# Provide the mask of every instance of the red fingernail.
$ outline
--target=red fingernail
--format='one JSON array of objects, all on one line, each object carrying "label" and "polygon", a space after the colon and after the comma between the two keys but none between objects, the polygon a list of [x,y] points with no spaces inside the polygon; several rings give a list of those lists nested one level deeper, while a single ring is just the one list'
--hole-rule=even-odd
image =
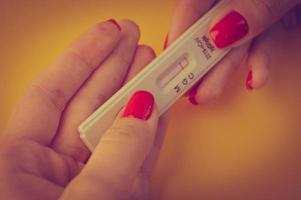
[{"label": "red fingernail", "polygon": [[198,105],[198,102],[196,100],[196,96],[198,88],[197,86],[196,86],[192,88],[189,93],[189,101],[190,101],[192,105]]},{"label": "red fingernail", "polygon": [[163,50],[165,50],[168,46],[168,41],[169,35],[167,34],[164,41]]},{"label": "red fingernail", "polygon": [[115,19],[109,19],[108,22],[110,22],[114,24],[118,29],[120,31],[121,31],[121,27]]},{"label": "red fingernail", "polygon": [[125,117],[132,117],[137,118],[143,120],[148,120],[152,113],[154,102],[154,98],[152,94],[146,91],[137,91],[131,98],[128,103],[126,107],[122,116]]},{"label": "red fingernail", "polygon": [[252,85],[253,75],[252,71],[251,70],[248,74],[246,82],[246,85],[247,89],[252,90],[254,89]]},{"label": "red fingernail", "polygon": [[245,18],[239,13],[235,11],[232,11],[218,22],[210,31],[210,35],[213,40],[218,48],[224,48],[238,41],[248,34],[249,30],[249,26]]}]

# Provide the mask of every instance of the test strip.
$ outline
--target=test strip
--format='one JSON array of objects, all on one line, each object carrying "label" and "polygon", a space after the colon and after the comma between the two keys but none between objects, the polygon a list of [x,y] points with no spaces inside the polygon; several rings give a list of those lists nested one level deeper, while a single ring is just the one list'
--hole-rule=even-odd
[{"label": "test strip", "polygon": [[193,25],[159,56],[155,59],[135,77],[125,85],[107,101],[101,106],[79,126],[80,136],[82,140],[91,151],[95,148],[104,133],[112,124],[117,114],[126,104],[133,93],[140,90],[144,90],[153,94],[160,114],[161,115],[169,108],[196,83],[217,63],[232,49],[228,48],[219,50],[209,36],[209,29],[212,18],[218,7],[222,6],[226,1],[220,1],[215,7]]},{"label": "test strip", "polygon": [[183,69],[181,65],[179,63],[175,68],[171,68],[173,69],[167,72],[169,73],[163,77],[162,76],[162,80],[160,80],[160,87],[163,88],[170,82],[179,74],[180,74]]}]

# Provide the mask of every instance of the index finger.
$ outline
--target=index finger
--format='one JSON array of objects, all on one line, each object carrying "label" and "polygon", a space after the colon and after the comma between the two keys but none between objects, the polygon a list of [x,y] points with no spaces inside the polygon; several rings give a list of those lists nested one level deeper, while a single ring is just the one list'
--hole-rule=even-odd
[{"label": "index finger", "polygon": [[176,5],[176,6],[169,33],[168,34],[168,42],[169,44],[179,37],[183,32],[187,29],[203,15],[213,6],[216,1],[217,0],[179,0]]},{"label": "index finger", "polygon": [[37,79],[33,83],[25,93],[23,97],[17,106],[8,126],[7,133],[14,138],[28,138],[43,144],[48,144],[54,136],[59,123],[61,114],[65,108],[66,104],[85,82],[99,65],[110,53],[114,48],[120,38],[120,31],[115,21],[109,20],[98,24],[80,37],[69,47],[57,61],[53,64]]}]

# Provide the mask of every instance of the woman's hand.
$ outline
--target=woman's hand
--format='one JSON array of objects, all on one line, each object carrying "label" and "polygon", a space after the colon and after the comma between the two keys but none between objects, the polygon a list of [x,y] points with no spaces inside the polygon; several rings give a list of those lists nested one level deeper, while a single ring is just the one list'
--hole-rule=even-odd
[{"label": "woman's hand", "polygon": [[[48,68],[44,74],[34,81],[25,93],[16,108],[5,132],[0,152],[0,192],[3,199],[109,199],[118,199],[129,197],[140,199],[147,195],[147,184],[162,141],[163,123],[158,123],[158,114],[151,94],[144,92],[139,92],[135,94],[125,109],[117,118],[113,126],[105,133],[91,157],[88,150],[81,141],[77,129],[78,125],[110,97],[127,81],[155,57],[153,50],[146,46],[138,46],[139,30],[135,24],[127,20],[122,20],[117,23],[114,19],[98,24],[82,36],[68,48],[58,60]],[[159,131],[156,136],[157,126],[160,126]]]},{"label": "woman's hand", "polygon": [[[224,6],[219,9],[212,23],[210,33],[212,39],[219,48],[232,47],[237,47],[229,54],[212,70],[190,91],[189,96],[190,101],[194,104],[205,104],[220,96],[227,82],[231,79],[232,75],[243,60],[247,60],[245,64],[250,70],[247,76],[246,83],[248,89],[258,89],[266,83],[269,73],[268,66],[271,59],[271,53],[275,43],[276,30],[285,30],[278,27],[285,24],[285,28],[295,27],[301,23],[301,15],[300,0],[227,0]],[[167,45],[174,41],[177,37],[214,5],[218,1],[214,0],[179,0],[174,15],[166,43]],[[277,23],[281,21],[285,23]]]}]

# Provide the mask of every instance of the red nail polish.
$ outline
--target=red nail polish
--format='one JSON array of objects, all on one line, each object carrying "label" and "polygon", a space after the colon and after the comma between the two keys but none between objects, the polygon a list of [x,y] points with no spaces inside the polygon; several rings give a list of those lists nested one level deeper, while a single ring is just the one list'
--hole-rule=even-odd
[{"label": "red nail polish", "polygon": [[152,94],[146,91],[137,91],[131,98],[128,103],[126,107],[122,116],[125,117],[132,117],[137,118],[143,120],[148,120],[151,115],[153,108],[154,102],[154,98]]},{"label": "red nail polish", "polygon": [[164,41],[163,50],[165,50],[168,46],[168,41],[169,35],[167,34]]},{"label": "red nail polish", "polygon": [[213,40],[218,48],[224,48],[238,41],[248,34],[249,30],[249,26],[245,18],[239,13],[235,11],[232,11],[218,22],[210,31],[210,35]]},{"label": "red nail polish", "polygon": [[189,93],[189,101],[190,101],[192,105],[198,105],[198,101],[197,103],[195,96],[196,97],[197,92],[198,88],[198,86],[196,86],[192,88]]},{"label": "red nail polish", "polygon": [[248,74],[246,82],[246,85],[247,89],[252,90],[254,89],[252,85],[253,75],[252,71],[251,70]]},{"label": "red nail polish", "polygon": [[121,27],[115,19],[109,19],[108,22],[110,22],[114,24],[118,29],[120,31],[121,31]]}]

